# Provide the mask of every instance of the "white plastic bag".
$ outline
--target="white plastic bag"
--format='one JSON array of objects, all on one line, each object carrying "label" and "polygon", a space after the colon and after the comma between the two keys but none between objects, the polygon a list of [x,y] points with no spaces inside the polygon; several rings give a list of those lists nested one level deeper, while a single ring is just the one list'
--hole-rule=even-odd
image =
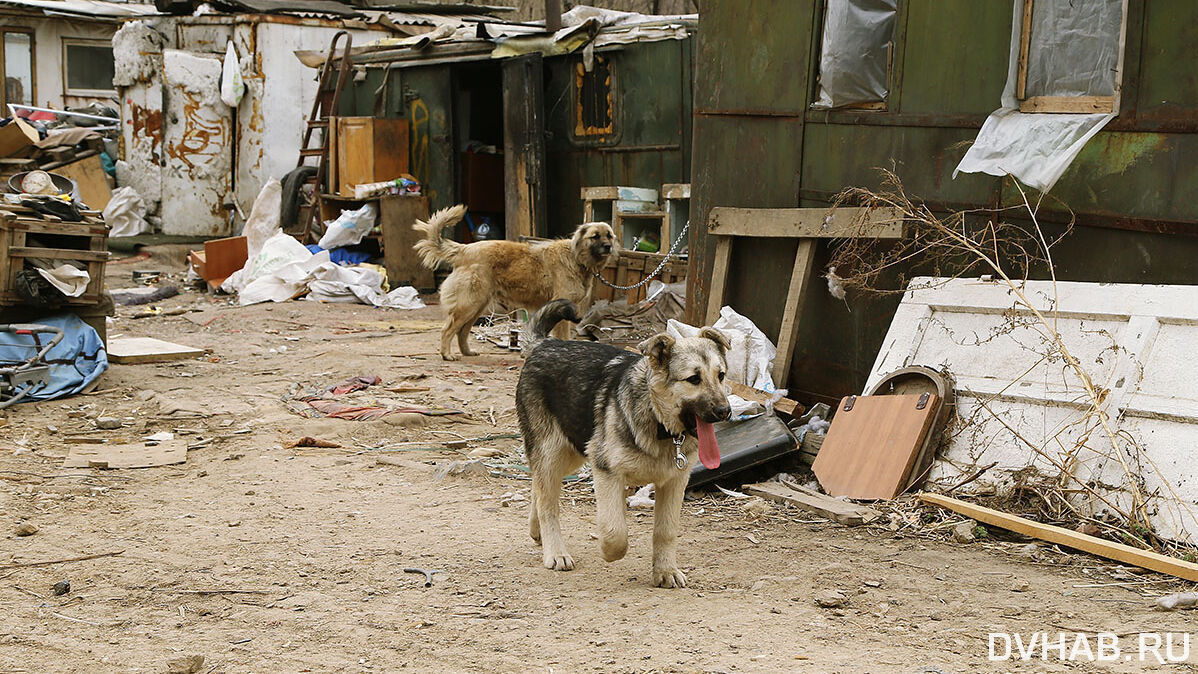
[{"label": "white plastic bag", "polygon": [[224,59],[221,83],[221,100],[231,108],[236,108],[244,94],[246,89],[240,69],[236,51],[231,41],[229,41]]},{"label": "white plastic bag", "polygon": [[118,188],[112,192],[109,202],[103,210],[103,219],[111,228],[108,236],[112,238],[133,236],[150,232],[151,228],[145,219],[146,208],[139,194],[131,187],[126,186]]},{"label": "white plastic bag", "polygon": [[371,231],[377,220],[377,207],[372,203],[368,203],[357,210],[343,210],[341,214],[335,221],[328,223],[326,231],[318,243],[319,247],[326,250],[357,244]]},{"label": "white plastic bag", "polygon": [[254,202],[242,232],[247,238],[248,257],[252,259],[257,255],[266,241],[281,231],[280,220],[282,190],[280,181],[271,177],[260,191]]},{"label": "white plastic bag", "polygon": [[221,289],[227,293],[241,293],[255,280],[272,273],[290,263],[306,261],[314,255],[294,238],[280,231],[265,242],[258,253],[247,261],[245,267],[232,275],[222,284]]},{"label": "white plastic bag", "polygon": [[[733,381],[764,391],[772,393],[775,389],[770,372],[776,353],[776,348],[766,335],[750,320],[727,306],[721,308],[720,317],[712,327],[718,329],[729,338],[731,346],[726,355],[728,370],[727,376]],[[667,333],[675,337],[697,337],[700,329],[671,319],[667,325]]]}]

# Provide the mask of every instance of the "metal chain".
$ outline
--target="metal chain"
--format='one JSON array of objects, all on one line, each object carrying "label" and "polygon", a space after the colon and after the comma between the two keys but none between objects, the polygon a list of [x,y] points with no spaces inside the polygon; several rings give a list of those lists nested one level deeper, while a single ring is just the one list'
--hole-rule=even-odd
[{"label": "metal chain", "polygon": [[640,287],[646,284],[658,276],[672,257],[675,257],[675,250],[686,235],[690,224],[689,219],[680,233],[671,246],[665,257],[654,271],[636,284],[625,286],[612,283],[603,278],[599,272],[593,272],[595,277],[606,286],[620,290],[632,290]]}]

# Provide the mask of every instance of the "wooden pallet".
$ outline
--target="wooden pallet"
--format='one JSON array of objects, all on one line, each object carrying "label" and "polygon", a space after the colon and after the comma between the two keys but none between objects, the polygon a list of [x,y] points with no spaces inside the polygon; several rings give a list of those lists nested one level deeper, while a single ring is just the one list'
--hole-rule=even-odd
[{"label": "wooden pallet", "polygon": [[[600,272],[606,280],[617,285],[632,285],[639,282],[652,273],[666,256],[662,254],[623,250],[615,263],[610,263]],[[594,286],[593,296],[595,300],[603,299],[614,300],[625,297],[630,305],[642,301],[647,295],[648,283],[634,290],[618,290],[597,282]],[[658,279],[664,283],[675,283],[686,279],[689,266],[687,257],[675,257],[666,263]]]},{"label": "wooden pallet", "polygon": [[[77,297],[67,298],[64,303],[68,305],[93,305],[99,303],[104,289],[105,265],[109,257],[107,246],[108,226],[99,219],[97,213],[89,211],[82,222],[66,222],[48,215],[42,219],[30,208],[7,206],[0,213],[0,306],[20,306],[25,302],[15,291],[16,274],[23,269],[25,258],[43,258],[58,261],[78,261],[86,263],[90,281],[84,293]],[[29,235],[52,237],[57,247],[33,246],[28,239]]]}]

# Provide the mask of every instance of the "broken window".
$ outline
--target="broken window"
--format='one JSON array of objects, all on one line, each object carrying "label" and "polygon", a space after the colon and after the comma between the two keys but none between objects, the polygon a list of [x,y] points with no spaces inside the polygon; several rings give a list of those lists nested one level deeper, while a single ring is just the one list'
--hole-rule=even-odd
[{"label": "broken window", "polygon": [[113,84],[114,70],[114,59],[111,44],[106,42],[64,41],[64,67],[66,78],[66,94],[71,95],[90,95],[115,93]]},{"label": "broken window", "polygon": [[1017,97],[1022,112],[1067,112],[1106,113],[1117,112],[1117,95],[1120,85],[1123,33],[1125,21],[1125,0],[1024,0],[1018,69]]},{"label": "broken window", "polygon": [[[3,34],[3,58],[1,62],[4,77],[3,104],[33,105],[34,96],[33,79],[33,37],[31,33],[5,30]],[[2,116],[10,114],[5,107]]]},{"label": "broken window", "polygon": [[884,109],[888,90],[897,4],[897,0],[828,0],[825,5],[820,65],[818,98],[813,107],[832,108]]},{"label": "broken window", "polygon": [[615,136],[615,98],[613,82],[614,76],[612,64],[609,57],[596,54],[593,58],[592,68],[588,71],[582,58],[575,65],[574,79],[575,111],[575,121],[573,134],[576,139],[602,142]]}]

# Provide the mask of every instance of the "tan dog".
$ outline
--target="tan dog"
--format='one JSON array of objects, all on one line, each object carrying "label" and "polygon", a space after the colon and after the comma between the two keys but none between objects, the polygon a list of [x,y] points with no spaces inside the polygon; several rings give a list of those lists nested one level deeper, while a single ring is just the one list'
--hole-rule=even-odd
[{"label": "tan dog", "polygon": [[427,222],[417,220],[413,228],[426,237],[414,245],[425,266],[433,268],[446,261],[455,268],[440,288],[440,299],[446,313],[441,342],[441,354],[444,360],[458,360],[451,352],[451,341],[456,334],[462,356],[475,355],[468,345],[470,328],[494,298],[509,306],[534,311],[554,298],[565,298],[586,309],[590,304],[595,273],[618,256],[618,246],[611,228],[607,223],[589,223],[579,226],[571,238],[542,242],[485,241],[468,244],[458,243],[441,237],[441,230],[460,221],[467,210],[463,204],[437,211]]}]

